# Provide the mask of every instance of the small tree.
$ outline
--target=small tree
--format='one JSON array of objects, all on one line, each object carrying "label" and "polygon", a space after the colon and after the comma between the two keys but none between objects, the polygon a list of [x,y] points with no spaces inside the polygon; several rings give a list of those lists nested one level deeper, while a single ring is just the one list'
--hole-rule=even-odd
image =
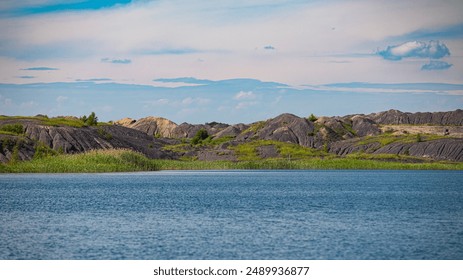
[{"label": "small tree", "polygon": [[196,145],[200,143],[204,140],[209,137],[207,130],[203,128],[199,129],[201,130],[198,130],[194,137],[192,139],[191,143],[194,145]]},{"label": "small tree", "polygon": [[88,117],[85,115],[80,118],[84,123],[85,125],[90,126],[96,126],[98,122],[98,118],[94,112],[92,112]]},{"label": "small tree", "polygon": [[312,122],[313,122],[317,121],[317,117],[312,113],[309,117],[308,120]]}]

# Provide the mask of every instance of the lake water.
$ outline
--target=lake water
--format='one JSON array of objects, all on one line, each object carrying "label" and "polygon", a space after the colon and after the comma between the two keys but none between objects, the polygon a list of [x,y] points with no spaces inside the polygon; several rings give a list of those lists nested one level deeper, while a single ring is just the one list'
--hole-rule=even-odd
[{"label": "lake water", "polygon": [[44,174],[0,175],[0,259],[459,259],[463,259],[463,172],[455,171],[195,171],[187,172],[167,171],[163,172],[104,174]]}]

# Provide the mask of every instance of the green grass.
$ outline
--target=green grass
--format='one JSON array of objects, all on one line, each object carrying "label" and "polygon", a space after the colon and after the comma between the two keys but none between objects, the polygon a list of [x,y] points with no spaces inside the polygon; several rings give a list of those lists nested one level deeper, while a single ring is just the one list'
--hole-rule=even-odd
[{"label": "green grass", "polygon": [[6,124],[1,126],[0,129],[0,134],[15,135],[22,135],[24,132],[24,128],[22,124],[18,123],[14,124]]},{"label": "green grass", "polygon": [[[365,145],[375,143],[379,143],[383,147],[393,143],[412,143],[429,141],[447,138],[451,137],[429,134],[416,134],[394,135],[389,133],[385,133],[380,135],[374,136],[368,136],[357,142],[357,145]],[[420,141],[417,141],[419,137]]]},{"label": "green grass", "polygon": [[155,160],[148,159],[141,154],[126,150],[101,150],[73,155],[59,155],[36,158],[30,161],[17,161],[7,164],[0,164],[0,172],[7,173],[85,173],[108,172],[122,172],[168,170],[218,170],[241,169],[357,169],[374,170],[378,169],[411,170],[463,170],[463,163],[437,162],[406,163],[398,161],[386,161],[380,156],[376,159],[370,159],[349,157],[343,158],[324,158],[314,157],[309,159],[291,160],[279,158],[231,162],[233,161],[205,161]]},{"label": "green grass", "polygon": [[370,160],[346,158],[333,158],[329,159],[315,158],[310,159],[289,161],[285,159],[269,159],[254,161],[240,161],[236,162],[224,161],[186,161],[164,160],[155,160],[161,170],[213,170],[244,169],[265,169],[298,169],[302,170],[321,169],[339,170],[339,169],[384,170],[463,170],[463,163],[432,162],[422,163],[412,163],[392,162],[376,160]]},{"label": "green grass", "polygon": [[255,133],[257,132],[264,127],[266,122],[264,121],[258,121],[260,122],[253,123],[250,127],[245,130],[241,132],[241,134],[245,134],[249,132],[253,132]]},{"label": "green grass", "polygon": [[237,156],[240,161],[255,161],[261,159],[258,153],[258,148],[264,146],[275,146],[281,158],[301,159],[305,159],[315,157],[326,157],[331,155],[323,151],[304,147],[297,144],[283,142],[271,140],[255,140],[250,142],[245,143],[229,148],[234,150]]},{"label": "green grass", "polygon": [[151,160],[139,153],[127,150],[96,150],[85,153],[70,155],[60,155],[35,158],[29,161],[18,161],[6,164],[0,164],[0,172],[13,173],[86,173],[109,172],[149,171],[159,170],[156,161]]},{"label": "green grass", "polygon": [[44,125],[51,126],[66,126],[77,127],[79,128],[85,126],[84,122],[82,120],[75,118],[61,118],[63,117],[57,118],[50,118],[43,116],[31,117],[27,116],[0,116],[0,120],[28,120],[37,121],[42,124]]}]

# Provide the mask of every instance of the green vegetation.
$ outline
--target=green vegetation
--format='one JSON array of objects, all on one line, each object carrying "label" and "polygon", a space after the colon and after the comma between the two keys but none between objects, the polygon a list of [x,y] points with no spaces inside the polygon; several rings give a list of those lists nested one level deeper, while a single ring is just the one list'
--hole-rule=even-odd
[{"label": "green vegetation", "polygon": [[16,124],[6,124],[0,127],[0,134],[15,135],[21,135],[24,133],[24,129],[22,124],[18,123]]},{"label": "green vegetation", "polygon": [[209,137],[207,130],[206,130],[202,128],[201,129],[200,128],[192,139],[191,142],[192,145],[196,145],[200,144]]},{"label": "green vegetation", "polygon": [[419,134],[415,135],[411,134],[397,135],[386,133],[380,135],[374,136],[368,136],[363,138],[357,142],[357,145],[365,145],[373,143],[379,143],[382,147],[394,143],[412,143],[429,141],[441,139],[450,137],[446,136],[427,134],[423,135]]},{"label": "green vegetation", "polygon": [[49,118],[46,116],[24,117],[25,116],[0,116],[0,120],[12,120],[37,121],[42,124],[44,125],[51,126],[65,126],[78,127],[76,128],[83,127],[85,124],[80,119],[72,117],[63,117]]},{"label": "green vegetation", "polygon": [[112,139],[113,138],[112,134],[104,130],[103,128],[99,127],[97,130],[98,135],[103,138],[107,140],[108,141]]},{"label": "green vegetation", "polygon": [[40,142],[38,142],[35,148],[34,159],[41,159],[58,155],[58,154],[62,154],[62,150],[59,152],[54,150]]},{"label": "green vegetation", "polygon": [[261,121],[251,124],[251,126],[245,130],[241,132],[241,134],[245,134],[249,132],[253,132],[256,133],[265,126],[265,121]]},{"label": "green vegetation", "polygon": [[154,171],[159,169],[156,161],[148,159],[142,154],[127,150],[99,150],[80,154],[68,155],[70,154],[59,154],[48,155],[43,153],[39,156],[29,161],[17,161],[6,164],[0,164],[0,172],[19,173],[85,173],[108,172],[120,172],[143,171]]},{"label": "green vegetation", "polygon": [[96,126],[98,123],[98,118],[94,112],[92,112],[88,117],[84,115],[80,119],[85,125],[90,126]]},{"label": "green vegetation", "polygon": [[353,135],[355,136],[358,133],[352,128],[352,124],[348,123],[342,122],[342,125],[344,128],[345,129]]},{"label": "green vegetation", "polygon": [[274,146],[277,150],[281,157],[285,158],[289,157],[293,159],[305,159],[315,157],[323,157],[332,156],[325,152],[314,149],[304,147],[296,144],[270,140],[256,140],[249,142],[240,144],[234,147],[229,147],[234,150],[237,156],[240,161],[255,161],[261,159],[258,153],[258,148],[264,146]]},{"label": "green vegetation", "polygon": [[0,164],[0,172],[19,173],[33,173],[37,172],[54,173],[78,173],[111,172],[149,171],[162,170],[210,170],[233,169],[385,169],[440,170],[463,170],[463,163],[439,162],[426,161],[407,163],[395,160],[411,159],[415,158],[403,156],[385,155],[354,154],[344,158],[332,157],[326,158],[316,157],[294,160],[290,160],[283,158],[278,158],[240,161],[236,162],[229,161],[165,160],[151,160],[139,153],[126,150],[100,150],[79,154],[70,155],[55,153],[49,155],[44,153],[30,161],[16,161],[5,164]]},{"label": "green vegetation", "polygon": [[317,121],[318,118],[312,113],[308,118],[309,121],[313,122]]}]

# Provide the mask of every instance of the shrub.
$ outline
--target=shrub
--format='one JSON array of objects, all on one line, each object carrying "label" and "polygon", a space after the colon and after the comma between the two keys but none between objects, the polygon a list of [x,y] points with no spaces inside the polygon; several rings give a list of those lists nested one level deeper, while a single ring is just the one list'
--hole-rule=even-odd
[{"label": "shrub", "polygon": [[52,156],[55,156],[60,153],[54,150],[40,142],[35,147],[34,159],[44,158]]},{"label": "shrub", "polygon": [[88,117],[85,115],[80,118],[84,123],[85,125],[90,126],[96,126],[98,123],[98,118],[94,112],[92,112]]},{"label": "shrub", "polygon": [[201,142],[209,137],[207,130],[203,129],[205,128],[200,128],[202,129],[198,130],[194,137],[193,137],[191,142],[193,145],[197,145],[201,143],[203,143]]},{"label": "shrub", "polygon": [[313,114],[311,114],[308,118],[309,121],[313,122],[317,121],[318,118]]},{"label": "shrub", "polygon": [[0,131],[10,132],[8,133],[10,133],[19,135],[24,133],[24,130],[23,125],[18,123],[19,124],[7,124],[0,127]]}]

